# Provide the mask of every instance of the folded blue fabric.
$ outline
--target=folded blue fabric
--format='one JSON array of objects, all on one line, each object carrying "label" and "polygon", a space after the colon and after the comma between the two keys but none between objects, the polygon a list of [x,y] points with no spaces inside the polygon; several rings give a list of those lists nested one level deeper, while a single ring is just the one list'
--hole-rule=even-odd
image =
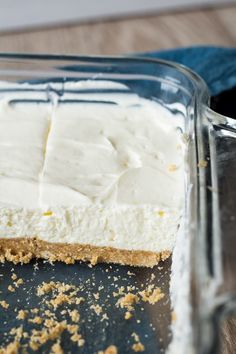
[{"label": "folded blue fabric", "polygon": [[196,47],[191,47],[174,49],[170,50],[142,53],[142,56],[153,58],[158,58],[178,62],[190,68],[200,75],[206,82],[212,96],[216,95],[235,86],[236,86],[236,48],[211,47],[201,46]]}]

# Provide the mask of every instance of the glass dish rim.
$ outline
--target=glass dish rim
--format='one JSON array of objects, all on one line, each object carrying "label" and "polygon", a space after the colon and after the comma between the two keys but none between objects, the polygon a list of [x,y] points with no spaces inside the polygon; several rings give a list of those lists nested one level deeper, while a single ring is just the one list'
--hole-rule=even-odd
[{"label": "glass dish rim", "polygon": [[204,80],[194,71],[189,68],[183,64],[177,63],[173,61],[162,59],[145,57],[145,54],[137,55],[86,55],[56,54],[34,53],[27,53],[5,52],[0,52],[0,61],[9,59],[24,60],[34,60],[51,61],[56,60],[60,61],[65,60],[73,62],[74,61],[82,61],[103,60],[107,61],[118,60],[122,61],[128,60],[135,61],[141,63],[155,63],[164,65],[169,67],[175,69],[183,74],[195,84],[195,88],[198,94],[198,98],[201,98],[200,103],[204,103],[208,105],[210,97],[210,94],[207,86]]}]

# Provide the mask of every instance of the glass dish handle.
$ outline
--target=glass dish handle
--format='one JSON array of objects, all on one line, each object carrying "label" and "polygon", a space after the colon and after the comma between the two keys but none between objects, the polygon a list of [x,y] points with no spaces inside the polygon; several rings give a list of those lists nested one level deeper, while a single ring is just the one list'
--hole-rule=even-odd
[{"label": "glass dish handle", "polygon": [[[219,238],[215,255],[218,259],[214,261],[219,265],[220,273],[220,282],[218,282],[215,297],[213,304],[213,322],[218,332],[221,327],[222,321],[236,315],[236,119],[231,118],[220,115],[208,108],[206,111],[206,116],[209,123],[209,130],[210,138],[214,142],[215,156],[213,178],[216,178],[217,188],[217,200],[219,208]],[[232,326],[235,321],[228,321],[228,326]],[[235,334],[236,330],[235,325],[230,330]]]}]

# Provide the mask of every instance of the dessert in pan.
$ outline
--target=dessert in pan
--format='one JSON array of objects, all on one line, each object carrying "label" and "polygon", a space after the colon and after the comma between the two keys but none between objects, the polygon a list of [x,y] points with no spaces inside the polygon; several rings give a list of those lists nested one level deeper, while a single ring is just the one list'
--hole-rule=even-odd
[{"label": "dessert in pan", "polygon": [[[155,101],[143,98],[132,92],[124,85],[109,81],[85,81],[66,83],[63,95],[58,95],[55,88],[54,92],[48,93],[47,89],[48,85],[8,84],[8,90],[2,90],[0,102],[0,249],[1,257],[14,262],[27,262],[34,258],[41,258],[72,263],[76,260],[85,260],[93,263],[106,262],[140,266],[152,266],[169,257],[173,249],[181,218],[184,200],[184,156],[185,146],[182,130],[183,120]],[[1,88],[7,85],[2,83]]]},{"label": "dessert in pan", "polygon": [[[95,352],[128,354],[132,352],[161,353],[216,353],[216,326],[211,314],[218,315],[216,290],[221,280],[221,244],[219,222],[218,178],[221,159],[232,170],[230,155],[224,151],[233,151],[232,147],[235,142],[235,122],[208,109],[209,95],[204,83],[194,74],[180,66],[166,62],[126,58],[85,58],[7,55],[0,63],[6,82],[2,81],[0,89],[0,220],[1,290],[0,305],[2,324],[0,328],[0,352],[15,348],[52,352],[60,350],[89,354]],[[229,194],[221,193],[220,198],[225,195],[224,205],[233,198],[231,189]],[[15,265],[4,260],[27,264]],[[222,141],[230,146],[222,149]],[[38,261],[34,258],[42,258],[50,261]],[[23,70],[16,70],[16,63]],[[89,263],[100,263],[93,267]]]}]

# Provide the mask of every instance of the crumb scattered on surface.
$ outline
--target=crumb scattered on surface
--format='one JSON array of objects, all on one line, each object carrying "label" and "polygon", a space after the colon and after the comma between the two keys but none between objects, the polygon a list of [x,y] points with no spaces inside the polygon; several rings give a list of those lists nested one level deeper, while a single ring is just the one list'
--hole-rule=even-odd
[{"label": "crumb scattered on surface", "polygon": [[101,322],[103,322],[105,320],[109,320],[109,318],[107,314],[105,313],[106,314],[102,314]]},{"label": "crumb scattered on surface", "polygon": [[144,345],[140,342],[134,344],[133,343],[132,348],[134,352],[143,352],[145,349]]},{"label": "crumb scattered on surface", "polygon": [[161,300],[165,295],[164,294],[159,287],[153,288],[151,284],[148,288],[140,292],[139,293],[143,301],[153,305],[154,304]]},{"label": "crumb scattered on surface", "polygon": [[98,354],[118,354],[118,350],[116,346],[113,345],[109,346],[106,350],[102,351],[99,351]]},{"label": "crumb scattered on surface", "polygon": [[23,320],[27,317],[28,311],[24,310],[19,310],[18,314],[16,318],[19,320]]},{"label": "crumb scattered on surface", "polygon": [[133,337],[135,342],[137,342],[132,345],[132,350],[136,352],[143,352],[145,349],[144,345],[140,342],[140,339],[138,335],[134,332],[131,336]]},{"label": "crumb scattered on surface", "polygon": [[43,321],[41,317],[37,316],[35,318],[31,319],[29,319],[29,322],[36,324],[41,324]]},{"label": "crumb scattered on surface", "polygon": [[[72,305],[78,305],[85,306],[86,312],[92,310],[100,317],[96,320],[92,314],[91,319],[102,322],[109,319],[105,312],[107,304],[111,308],[116,301],[116,307],[123,310],[115,310],[122,312],[124,320],[128,320],[134,317],[133,323],[141,323],[141,319],[137,319],[137,316],[133,312],[137,304],[141,302],[146,302],[152,305],[161,300],[164,296],[160,288],[154,286],[154,284],[148,285],[156,276],[152,273],[141,283],[136,281],[136,277],[132,278],[132,282],[129,283],[129,276],[135,276],[135,273],[129,271],[124,274],[115,276],[108,274],[106,276],[113,281],[112,286],[114,301],[110,301],[110,294],[104,298],[105,290],[104,285],[98,284],[92,279],[87,279],[84,284],[77,286],[63,282],[52,280],[48,282],[43,282],[37,286],[35,291],[39,301],[38,308],[28,308],[24,310],[15,309],[16,318],[21,321],[22,326],[8,332],[13,345],[16,341],[22,343],[20,338],[23,338],[23,344],[19,347],[22,353],[27,353],[27,350],[41,351],[44,344],[48,343],[51,347],[51,354],[62,354],[61,338],[65,335],[76,346],[81,347],[86,345],[86,336],[84,339],[79,327],[84,328],[79,322],[84,323],[84,319],[79,317],[84,311],[80,312],[80,308],[74,309]],[[139,339],[138,335],[133,335],[134,340],[130,344],[130,351],[141,352],[145,350],[144,346]],[[18,286],[24,283],[23,279],[17,277],[16,273],[12,273],[11,278],[15,287],[9,285],[9,292],[12,287],[16,292]],[[117,346],[111,345],[105,350],[98,352],[104,354],[118,354]],[[8,308],[9,305],[3,299],[0,303],[2,307]],[[82,297],[80,291],[88,290],[88,296]],[[91,293],[90,286],[96,286],[96,290]],[[8,353],[13,354],[14,352],[0,351],[0,354]],[[119,286],[119,282],[124,280],[124,286]],[[109,273],[111,268],[107,268]],[[28,330],[30,322],[32,324]],[[27,332],[22,331],[26,328]],[[104,324],[107,326],[108,322]],[[6,349],[6,343],[4,349]]]},{"label": "crumb scattered on surface", "polygon": [[59,341],[56,342],[56,343],[52,345],[51,349],[51,353],[56,354],[64,354],[64,352]]},{"label": "crumb scattered on surface", "polygon": [[5,347],[0,348],[0,354],[18,354],[18,352],[20,347],[20,343],[18,341],[14,341],[10,343]]},{"label": "crumb scattered on surface", "polygon": [[69,311],[70,316],[72,321],[76,323],[77,322],[79,322],[80,316],[78,310],[74,309],[75,310]]},{"label": "crumb scattered on surface", "polygon": [[2,306],[2,308],[7,309],[8,309],[9,305],[5,300],[1,300],[3,301],[0,301],[0,306]]},{"label": "crumb scattered on surface", "polygon": [[56,320],[55,323],[47,329],[38,330],[34,329],[30,338],[30,340],[29,344],[30,348],[34,350],[38,350],[42,345],[46,343],[50,340],[54,340],[60,338],[60,336],[66,329],[67,326],[65,321],[57,322]]},{"label": "crumb scattered on surface", "polygon": [[8,291],[13,292],[15,292],[15,288],[11,285],[8,286]]},{"label": "crumb scattered on surface", "polygon": [[125,314],[125,319],[127,320],[131,318],[132,318],[132,313],[129,311],[128,310]]},{"label": "crumb scattered on surface", "polygon": [[71,299],[69,295],[61,293],[59,294],[54,298],[49,301],[50,304],[55,308],[56,308],[61,305],[65,303],[69,304],[71,303]]},{"label": "crumb scattered on surface", "polygon": [[101,314],[102,310],[102,307],[99,305],[92,305],[91,304],[90,309],[94,310],[94,311],[97,315]]},{"label": "crumb scattered on surface", "polygon": [[21,286],[24,282],[22,278],[20,278],[14,282],[15,287],[19,287],[20,284]]},{"label": "crumb scattered on surface", "polygon": [[121,307],[122,308],[126,308],[130,311],[133,310],[133,305],[138,302],[139,299],[137,295],[132,293],[127,293],[127,294],[120,298],[117,302],[117,306]]},{"label": "crumb scattered on surface", "polygon": [[23,327],[21,326],[17,327],[15,327],[10,330],[10,334],[15,336],[15,340],[20,340],[22,338],[23,334]]},{"label": "crumb scattered on surface", "polygon": [[122,287],[118,288],[118,292],[113,292],[113,295],[114,297],[125,294],[125,290],[124,286],[120,286]]},{"label": "crumb scattered on surface", "polygon": [[34,308],[30,310],[32,312],[30,313],[36,314],[40,311],[36,308]]},{"label": "crumb scattered on surface", "polygon": [[16,280],[17,278],[17,276],[14,272],[11,277],[12,280]]},{"label": "crumb scattered on surface", "polygon": [[81,334],[77,333],[74,333],[70,338],[73,342],[77,342],[78,347],[80,347],[84,346],[85,342],[86,341],[82,338]]},{"label": "crumb scattered on surface", "polygon": [[152,273],[151,276],[151,280],[153,281],[156,277],[154,273]]}]

